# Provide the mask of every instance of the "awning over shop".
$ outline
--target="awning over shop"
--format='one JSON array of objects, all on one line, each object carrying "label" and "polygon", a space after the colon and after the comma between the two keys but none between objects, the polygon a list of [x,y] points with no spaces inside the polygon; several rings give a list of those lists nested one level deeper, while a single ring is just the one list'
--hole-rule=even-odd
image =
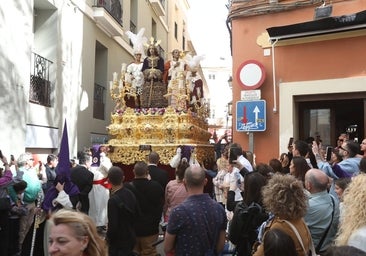
[{"label": "awning over shop", "polygon": [[266,28],[272,42],[274,41],[281,40],[320,35],[342,32],[354,30],[366,29],[366,10],[360,12],[348,15],[337,16],[325,18],[317,20],[307,22],[294,24],[283,26],[274,27]]}]

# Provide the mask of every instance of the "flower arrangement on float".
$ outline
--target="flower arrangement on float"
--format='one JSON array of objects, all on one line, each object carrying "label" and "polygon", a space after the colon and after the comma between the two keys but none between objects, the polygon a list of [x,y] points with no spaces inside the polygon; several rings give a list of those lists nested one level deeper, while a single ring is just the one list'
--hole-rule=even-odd
[{"label": "flower arrangement on float", "polygon": [[[166,113],[166,108],[134,108],[134,113],[137,115],[142,115],[140,114],[147,115],[164,115],[165,111]],[[121,116],[123,115],[128,107],[123,107],[125,108],[120,108],[115,111],[115,113]],[[188,110],[175,108],[175,113],[179,115],[180,114],[187,114],[188,112]],[[193,116],[197,115],[195,114],[197,113],[192,113]]]}]

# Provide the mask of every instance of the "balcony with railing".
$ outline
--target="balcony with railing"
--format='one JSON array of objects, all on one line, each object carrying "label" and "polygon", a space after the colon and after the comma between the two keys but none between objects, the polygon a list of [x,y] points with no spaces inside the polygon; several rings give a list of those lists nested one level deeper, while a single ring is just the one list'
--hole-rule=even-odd
[{"label": "balcony with railing", "polygon": [[122,18],[123,13],[122,8],[120,1],[104,0],[95,0],[93,8],[94,13],[93,14],[97,24],[103,30],[110,36],[121,36],[123,33],[122,25],[123,27]]},{"label": "balcony with railing", "polygon": [[165,16],[165,0],[149,0],[150,4],[151,4],[152,8],[158,17],[159,16]]},{"label": "balcony with railing", "polygon": [[93,113],[93,117],[97,119],[104,120],[105,116],[104,118],[105,100],[105,94],[106,88],[103,86],[96,83],[94,85],[94,98]]},{"label": "balcony with railing", "polygon": [[[136,34],[137,32],[137,27],[135,23],[131,20],[130,21],[130,29],[129,29],[132,33]],[[133,44],[131,40],[129,40],[129,43],[132,48],[133,46]]]},{"label": "balcony with railing", "polygon": [[165,51],[159,44],[158,47],[158,51],[160,55],[160,57],[165,58]]},{"label": "balcony with railing", "polygon": [[50,66],[53,62],[33,52],[33,57],[32,66],[33,64],[32,72],[30,76],[30,82],[29,101],[33,103],[48,107],[51,107],[51,83],[49,80],[49,74]]},{"label": "balcony with railing", "polygon": [[135,23],[131,20],[130,21],[130,31],[133,33],[137,33],[137,27]]}]

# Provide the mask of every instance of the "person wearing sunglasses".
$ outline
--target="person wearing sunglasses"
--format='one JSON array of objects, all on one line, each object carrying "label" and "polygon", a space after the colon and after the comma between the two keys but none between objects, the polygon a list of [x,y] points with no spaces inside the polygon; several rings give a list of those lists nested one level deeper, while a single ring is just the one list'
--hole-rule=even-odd
[{"label": "person wearing sunglasses", "polygon": [[341,147],[343,143],[344,142],[348,140],[349,136],[345,133],[341,133],[338,138],[337,141],[337,145],[336,147],[337,149]]},{"label": "person wearing sunglasses", "polygon": [[339,153],[342,155],[343,159],[341,162],[333,164],[332,168],[334,173],[340,178],[347,177],[351,177],[357,175],[359,172],[359,167],[361,158],[357,156],[360,147],[359,144],[353,141],[345,141],[339,148]]},{"label": "person wearing sunglasses", "polygon": [[346,140],[337,148],[338,152],[342,158],[342,161],[338,162],[335,162],[331,164],[322,160],[319,154],[317,147],[313,146],[312,148],[315,155],[316,156],[319,169],[323,170],[328,176],[334,179],[356,176],[359,172],[360,162],[361,158],[357,155],[361,146],[356,142],[350,140]]}]

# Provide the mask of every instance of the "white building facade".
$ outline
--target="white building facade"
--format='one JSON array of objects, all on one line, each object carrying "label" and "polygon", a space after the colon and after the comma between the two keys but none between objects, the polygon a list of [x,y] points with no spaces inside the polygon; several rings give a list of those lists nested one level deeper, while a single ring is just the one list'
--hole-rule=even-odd
[{"label": "white building facade", "polygon": [[[2,35],[0,42],[0,86],[2,93],[0,97],[0,121],[2,125],[1,142],[0,148],[6,156],[12,154],[16,156],[25,151],[46,156],[51,153],[57,153],[65,119],[68,127],[70,151],[73,157],[77,151],[95,144],[105,143],[108,139],[106,127],[110,124],[110,114],[114,106],[109,94],[109,82],[112,78],[112,74],[119,71],[123,62],[128,63],[133,60],[133,51],[125,32],[129,30],[136,33],[142,27],[146,28],[145,36],[161,39],[161,55],[166,59],[169,46],[169,36],[180,34],[174,47],[181,45],[193,45],[187,43],[189,39],[188,32],[177,26],[172,28],[168,26],[170,18],[167,14],[168,4],[176,5],[174,1],[153,0],[145,1],[121,0],[60,0],[56,1],[44,0],[13,1],[0,1],[0,31]],[[178,5],[190,8],[186,1],[178,1],[186,3]]]}]

